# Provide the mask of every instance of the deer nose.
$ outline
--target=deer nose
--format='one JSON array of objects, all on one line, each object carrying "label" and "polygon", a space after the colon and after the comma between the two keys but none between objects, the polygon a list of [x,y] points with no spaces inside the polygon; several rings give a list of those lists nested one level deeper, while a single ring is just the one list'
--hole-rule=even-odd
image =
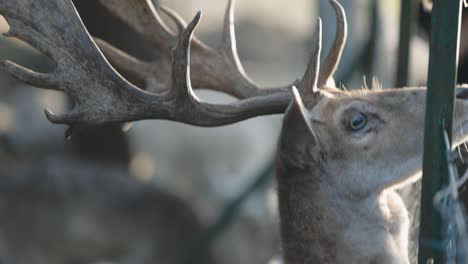
[{"label": "deer nose", "polygon": [[456,98],[459,99],[466,99],[464,100],[468,99],[468,87],[460,87],[462,88],[457,88],[456,91]]}]

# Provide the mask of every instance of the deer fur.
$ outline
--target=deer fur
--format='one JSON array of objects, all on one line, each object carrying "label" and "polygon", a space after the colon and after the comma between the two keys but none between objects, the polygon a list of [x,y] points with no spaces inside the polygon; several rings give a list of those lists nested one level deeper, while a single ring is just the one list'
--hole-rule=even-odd
[{"label": "deer fur", "polygon": [[[281,218],[281,232],[285,264],[313,263],[409,263],[408,252],[408,242],[409,220],[405,205],[395,190],[417,180],[421,176],[426,91],[423,87],[402,89],[345,92],[334,89],[324,89],[321,93],[322,97],[318,103],[310,109],[305,108],[298,93],[287,110],[279,143],[277,163],[277,171],[279,206]],[[468,102],[457,100],[454,117],[454,143],[459,144],[466,138],[460,131],[467,130]],[[362,130],[355,132],[350,130],[349,123],[352,116],[360,113],[367,117],[367,124]]]}]

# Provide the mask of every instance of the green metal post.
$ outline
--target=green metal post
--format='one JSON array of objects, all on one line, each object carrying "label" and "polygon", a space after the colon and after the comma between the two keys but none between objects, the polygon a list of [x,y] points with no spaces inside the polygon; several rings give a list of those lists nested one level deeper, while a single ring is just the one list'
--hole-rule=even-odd
[{"label": "green metal post", "polygon": [[458,49],[462,0],[434,0],[432,15],[432,27],[430,45],[430,53],[428,79],[428,89],[426,103],[426,114],[424,144],[424,152],[421,207],[421,215],[419,243],[419,264],[426,264],[431,259],[437,264],[446,262],[446,245],[443,245],[444,233],[441,216],[433,206],[433,197],[440,189],[448,184],[448,169],[442,132],[445,128],[451,137],[454,90],[456,83],[456,74],[458,58]]},{"label": "green metal post", "polygon": [[401,0],[400,17],[400,32],[398,54],[397,72],[395,86],[400,87],[407,86],[408,84],[409,69],[410,59],[410,48],[411,38],[414,27],[414,21],[417,4],[419,2],[412,0]]}]

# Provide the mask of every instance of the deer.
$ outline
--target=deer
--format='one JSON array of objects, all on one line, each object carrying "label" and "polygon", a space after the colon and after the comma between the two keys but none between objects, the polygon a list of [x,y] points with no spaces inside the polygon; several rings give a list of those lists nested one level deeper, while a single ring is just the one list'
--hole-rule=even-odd
[{"label": "deer", "polygon": [[[99,0],[103,5],[157,48],[158,58],[153,61],[142,61],[103,41],[89,36],[71,0],[1,0],[0,13],[11,26],[6,36],[22,39],[52,59],[57,67],[52,72],[44,73],[34,71],[7,60],[1,61],[1,69],[22,82],[41,88],[58,90],[67,94],[75,104],[69,113],[57,114],[44,110],[48,120],[55,124],[62,124],[68,127],[162,119],[202,127],[222,126],[265,115],[284,114],[283,123],[279,137],[276,164],[276,176],[279,207],[282,256],[285,264],[314,263],[409,263],[408,240],[409,219],[406,207],[396,190],[418,180],[421,176],[426,87],[418,87],[360,90],[344,90],[335,86],[333,77],[346,42],[347,26],[345,11],[336,0],[329,0],[337,16],[336,36],[332,47],[321,63],[321,45],[322,23],[317,19],[310,60],[303,76],[289,85],[274,87],[260,87],[251,80],[243,68],[236,49],[233,9],[234,1],[229,1],[225,18],[221,43],[216,49],[208,46],[193,34],[201,18],[201,11],[187,24],[174,10],[161,6],[156,8],[150,0]],[[454,111],[453,143],[456,147],[466,140],[468,105],[466,87],[459,86]],[[194,91],[201,88],[227,93],[239,100],[230,103],[220,104],[201,101]],[[145,80],[145,87],[138,87],[125,79],[113,67],[122,68]],[[166,25],[159,12],[165,13],[176,25],[176,33]]]},{"label": "deer", "polygon": [[110,165],[105,166],[101,163],[54,157],[32,161],[11,162],[0,167],[1,182],[0,187],[0,259],[2,263],[24,264],[28,263],[43,264],[82,263],[115,263],[124,264],[139,263],[143,264],[160,263],[176,264],[193,255],[193,250],[197,249],[200,263],[216,263],[210,248],[197,248],[196,244],[203,234],[204,227],[198,216],[186,201],[154,185],[138,181],[119,167]]}]

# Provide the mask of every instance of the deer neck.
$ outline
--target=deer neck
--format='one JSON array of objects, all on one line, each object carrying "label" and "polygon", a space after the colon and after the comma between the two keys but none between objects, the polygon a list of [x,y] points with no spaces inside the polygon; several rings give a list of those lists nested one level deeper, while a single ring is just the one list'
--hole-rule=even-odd
[{"label": "deer neck", "polygon": [[[380,263],[407,263],[407,240],[408,218],[406,209],[400,198],[394,191],[388,190],[363,197],[352,197],[341,192],[339,188],[335,188],[332,183],[326,180],[335,175],[329,175],[323,170],[319,168],[301,171],[289,171],[279,167],[277,171],[279,206],[281,225],[281,234],[284,260],[286,264],[313,263],[372,263],[376,261]],[[389,262],[379,262],[379,260],[389,260]]]}]

